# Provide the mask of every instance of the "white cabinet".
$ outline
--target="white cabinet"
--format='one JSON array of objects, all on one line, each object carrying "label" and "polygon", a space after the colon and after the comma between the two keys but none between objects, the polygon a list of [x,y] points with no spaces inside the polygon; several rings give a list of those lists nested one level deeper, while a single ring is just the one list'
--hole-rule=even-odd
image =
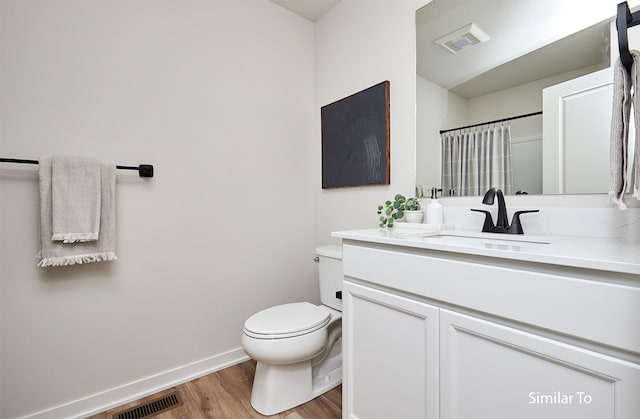
[{"label": "white cabinet", "polygon": [[348,378],[343,383],[343,417],[348,418],[372,419],[407,418],[438,418],[438,311],[436,307],[385,292],[346,282],[343,291],[343,340],[344,344],[343,361],[343,370]]},{"label": "white cabinet", "polygon": [[623,275],[530,264],[502,266],[489,258],[465,258],[459,255],[388,246],[360,246],[350,242],[343,245],[344,292],[343,331],[343,418],[350,419],[402,418],[444,418],[504,419],[549,418],[576,419],[591,418],[640,419],[640,355],[637,322],[640,305],[640,284]]},{"label": "white cabinet", "polygon": [[489,418],[493,419],[562,418],[570,419],[637,418],[640,411],[638,392],[640,388],[640,366],[591,351],[477,318],[442,309],[440,313],[440,364],[441,418]]}]

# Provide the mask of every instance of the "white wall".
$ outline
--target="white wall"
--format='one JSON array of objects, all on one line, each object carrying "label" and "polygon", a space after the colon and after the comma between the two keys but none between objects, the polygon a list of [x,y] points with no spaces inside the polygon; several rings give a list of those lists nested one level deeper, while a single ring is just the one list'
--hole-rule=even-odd
[{"label": "white wall", "polygon": [[[136,380],[149,380],[162,373],[161,380],[244,355],[239,349],[243,321],[251,314],[270,305],[299,300],[317,301],[318,296],[314,255],[314,218],[311,141],[315,141],[313,90],[313,24],[266,0],[188,1],[17,1],[0,1],[0,156],[32,159],[51,154],[87,155],[121,164],[154,163],[157,176],[146,181],[133,172],[117,171],[117,262],[57,268],[36,268],[39,235],[37,166],[1,164],[0,178],[0,418],[20,417],[86,397],[95,397],[74,407],[114,401],[108,397],[129,397],[128,390],[141,390]],[[63,408],[48,416],[68,416]]]},{"label": "white wall", "polygon": [[416,90],[417,94],[416,101],[416,184],[423,186],[425,196],[429,197],[428,190],[433,187],[439,187],[441,183],[441,168],[442,156],[441,139],[439,131],[448,127],[458,127],[466,125],[467,117],[467,101],[460,96],[420,76],[416,76],[417,83]]},{"label": "white wall", "polygon": [[[415,57],[415,10],[428,2],[424,0],[399,1],[379,0],[343,0],[316,23],[316,54],[315,113],[316,123],[313,166],[316,213],[315,227],[316,241],[328,240],[332,231],[378,226],[377,206],[397,193],[413,196],[415,183],[415,116],[416,94]],[[390,80],[391,142],[391,184],[321,190],[321,162],[320,107],[385,80]]]}]

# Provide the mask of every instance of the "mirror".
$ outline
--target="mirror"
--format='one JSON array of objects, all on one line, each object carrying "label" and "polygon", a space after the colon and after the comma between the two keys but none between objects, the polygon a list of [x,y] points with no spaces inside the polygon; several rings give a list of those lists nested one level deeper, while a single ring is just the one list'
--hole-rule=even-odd
[{"label": "mirror", "polygon": [[[417,183],[425,190],[435,186],[441,187],[442,143],[439,131],[543,111],[543,90],[552,92],[554,100],[585,96],[555,87],[600,74],[601,78],[613,80],[610,67],[611,45],[617,48],[617,41],[610,39],[611,25],[618,1],[578,2],[567,0],[435,0],[416,11],[417,61],[417,132],[416,151]],[[611,83],[590,96],[588,104],[567,102],[575,122],[562,128],[568,130],[584,121],[593,121],[593,127],[582,128],[563,138],[550,138],[558,128],[551,129],[553,109],[542,114],[511,120],[511,148],[514,191],[525,191],[530,194],[606,193],[608,185],[608,147],[611,112]],[[464,49],[454,54],[433,41],[466,26],[472,23],[489,37],[488,41]],[[455,48],[474,41],[473,33],[465,39],[449,42]],[[605,173],[593,179],[594,168]],[[617,35],[613,26],[612,38]]]}]

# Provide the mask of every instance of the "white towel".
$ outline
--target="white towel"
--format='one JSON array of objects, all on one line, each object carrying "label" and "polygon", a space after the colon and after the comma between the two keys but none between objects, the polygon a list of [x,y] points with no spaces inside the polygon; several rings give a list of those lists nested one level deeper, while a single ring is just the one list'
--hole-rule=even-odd
[{"label": "white towel", "polygon": [[83,242],[67,243],[52,240],[52,162],[50,157],[44,157],[39,160],[40,194],[41,226],[41,260],[37,266],[42,267],[72,265],[93,262],[118,260],[115,251],[115,165],[111,163],[100,163],[100,172],[101,195],[100,204],[100,233],[97,240]]},{"label": "white towel", "polygon": [[52,216],[52,240],[67,243],[90,241],[97,240],[99,235],[100,219],[101,185],[100,178],[100,162],[94,159],[77,157],[53,156],[51,162]]},{"label": "white towel", "polygon": [[[609,202],[615,204],[621,209],[627,209],[623,198],[627,187],[627,173],[629,165],[632,164],[633,197],[640,199],[640,97],[637,92],[640,87],[640,53],[634,50],[630,52],[634,60],[630,75],[626,70],[619,57],[614,66],[613,105],[612,114],[610,148],[610,169]],[[634,155],[629,155],[629,133],[630,111],[633,102],[635,128]]]}]

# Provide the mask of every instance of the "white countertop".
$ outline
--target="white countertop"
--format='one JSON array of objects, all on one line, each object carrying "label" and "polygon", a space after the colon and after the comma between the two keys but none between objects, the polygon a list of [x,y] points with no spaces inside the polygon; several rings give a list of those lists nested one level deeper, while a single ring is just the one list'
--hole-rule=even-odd
[{"label": "white countertop", "polygon": [[427,227],[417,228],[397,227],[390,229],[380,228],[334,232],[331,236],[351,240],[458,253],[507,259],[617,272],[640,275],[640,244],[625,242],[613,239],[526,234],[522,236],[517,235],[482,233],[475,231],[457,229],[436,231]]}]

